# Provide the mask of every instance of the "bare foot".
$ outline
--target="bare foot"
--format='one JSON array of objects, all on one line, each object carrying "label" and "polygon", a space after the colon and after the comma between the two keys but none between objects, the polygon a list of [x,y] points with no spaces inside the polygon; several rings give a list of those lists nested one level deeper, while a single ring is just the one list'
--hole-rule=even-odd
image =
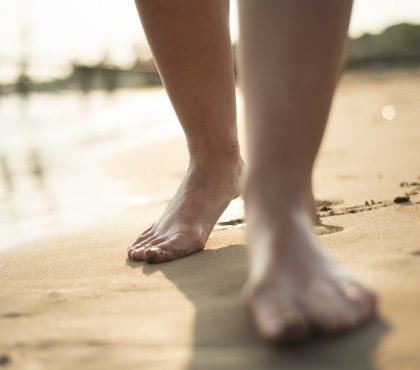
[{"label": "bare foot", "polygon": [[183,257],[202,250],[216,222],[231,200],[239,194],[239,179],[243,162],[236,152],[234,155],[218,157],[217,155],[200,165],[190,165],[188,170],[175,195],[164,212],[159,221],[143,232],[135,242],[128,250],[129,257],[134,260],[145,260],[152,263],[164,262]]},{"label": "bare foot", "polygon": [[250,254],[250,274],[244,292],[259,332],[263,339],[276,342],[291,342],[302,341],[315,332],[333,333],[350,330],[357,327],[369,319],[374,313],[376,299],[373,293],[355,280],[326,254],[320,240],[314,235],[311,221],[306,208],[291,200],[279,201],[275,201],[263,208],[261,203],[247,202]]}]

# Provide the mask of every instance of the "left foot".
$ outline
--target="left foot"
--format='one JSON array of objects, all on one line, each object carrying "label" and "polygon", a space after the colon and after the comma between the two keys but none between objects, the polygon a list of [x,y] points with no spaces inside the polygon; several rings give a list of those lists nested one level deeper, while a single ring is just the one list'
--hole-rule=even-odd
[{"label": "left foot", "polygon": [[231,200],[239,194],[239,183],[242,167],[242,160],[236,150],[232,155],[218,156],[216,153],[210,158],[199,165],[192,164],[189,168],[174,197],[169,204],[159,221],[143,232],[133,245],[128,250],[129,257],[134,260],[143,260],[154,263],[165,262],[189,255],[202,250],[216,222]]}]

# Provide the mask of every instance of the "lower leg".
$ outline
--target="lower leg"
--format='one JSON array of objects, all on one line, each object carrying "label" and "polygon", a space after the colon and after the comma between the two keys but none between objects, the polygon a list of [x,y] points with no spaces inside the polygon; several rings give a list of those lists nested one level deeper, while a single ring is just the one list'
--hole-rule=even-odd
[{"label": "lower leg", "polygon": [[249,155],[249,175],[245,192],[250,250],[250,274],[247,286],[249,302],[261,335],[270,340],[307,337],[311,330],[338,331],[352,328],[367,319],[373,313],[374,297],[369,291],[356,282],[326,255],[311,228],[315,213],[311,181],[313,164],[321,141],[339,71],[351,8],[351,0],[340,1],[328,0],[315,1],[307,0],[264,1],[264,6],[253,0],[243,0],[239,2],[241,34],[241,71],[246,111]]},{"label": "lower leg", "polygon": [[160,220],[142,234],[128,251],[131,258],[138,260],[146,259],[151,262],[161,262],[177,258],[198,251],[202,249],[215,223],[233,196],[237,195],[240,166],[239,148],[237,143],[235,90],[232,55],[229,32],[229,0],[215,0],[204,2],[189,0],[168,1],[164,0],[136,0],[137,5],[144,29],[153,53],[160,75],[186,135],[190,158],[190,166],[178,190]]}]

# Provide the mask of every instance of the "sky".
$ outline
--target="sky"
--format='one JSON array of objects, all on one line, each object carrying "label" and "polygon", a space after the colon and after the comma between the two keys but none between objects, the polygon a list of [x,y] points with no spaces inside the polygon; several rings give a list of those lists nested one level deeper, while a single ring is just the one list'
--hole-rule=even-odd
[{"label": "sky", "polygon": [[[36,66],[39,74],[52,68],[65,68],[69,61],[74,60],[85,63],[96,63],[106,55],[110,61],[116,64],[128,66],[132,63],[136,48],[148,55],[148,48],[139,21],[133,0],[0,0],[0,81],[11,78],[15,63],[27,52]],[[407,22],[420,24],[420,0],[355,0],[350,28],[350,36],[358,36],[366,32],[378,33],[391,24]],[[231,12],[231,33],[234,40],[238,39],[236,1],[232,1]]]}]

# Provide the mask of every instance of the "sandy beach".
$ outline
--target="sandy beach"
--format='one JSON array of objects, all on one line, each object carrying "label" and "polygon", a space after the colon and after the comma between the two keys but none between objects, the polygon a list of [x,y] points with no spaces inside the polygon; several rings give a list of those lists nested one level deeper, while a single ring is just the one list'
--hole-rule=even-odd
[{"label": "sandy beach", "polygon": [[147,194],[152,201],[108,209],[74,230],[53,232],[48,236],[0,252],[0,369],[163,369],[167,370],[224,369],[234,370],[303,369],[413,370],[420,368],[420,320],[420,156],[420,74],[413,72],[373,73],[343,75],[333,107],[328,128],[317,163],[314,180],[320,223],[315,229],[332,255],[378,292],[380,299],[378,317],[356,332],[329,338],[318,338],[302,346],[291,348],[267,346],[257,338],[240,293],[246,277],[247,261],[244,226],[219,227],[212,234],[204,251],[174,262],[157,265],[133,262],[127,259],[126,249],[141,231],[149,226],[161,212],[183,174],[188,159],[183,139],[173,139],[138,148],[122,148],[102,157],[101,169],[110,182],[122,184],[129,199]]}]

